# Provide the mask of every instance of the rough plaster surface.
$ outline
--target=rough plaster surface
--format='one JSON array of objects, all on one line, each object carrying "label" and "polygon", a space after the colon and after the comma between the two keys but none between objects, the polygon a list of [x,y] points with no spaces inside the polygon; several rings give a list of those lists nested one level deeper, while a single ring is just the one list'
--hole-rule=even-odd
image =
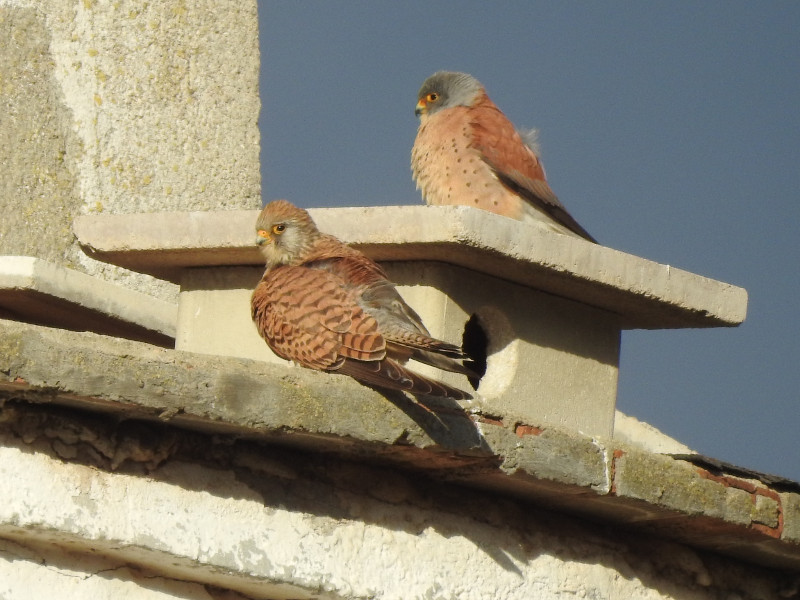
[{"label": "rough plaster surface", "polygon": [[122,562],[67,551],[51,545],[24,545],[13,541],[0,539],[0,597],[4,600],[40,600],[54,598],[61,600],[172,600],[176,598],[187,600],[246,600],[245,596],[230,591],[222,592],[201,584],[170,579],[151,572],[133,567]]},{"label": "rough plaster surface", "polygon": [[[139,449],[117,473],[75,459],[81,445],[119,444],[95,419],[83,422],[84,438],[73,437],[81,417],[49,421],[44,429],[28,424],[22,437],[7,430],[0,438],[0,479],[15,483],[4,488],[0,512],[0,536],[15,542],[0,547],[0,570],[10,556],[23,558],[22,569],[7,569],[9,590],[19,590],[36,565],[51,582],[71,575],[83,581],[82,592],[131,589],[145,598],[177,597],[202,598],[210,585],[254,598],[488,599],[663,598],[767,600],[790,588],[794,579],[774,571],[739,563],[646,536],[633,536],[606,526],[583,523],[480,492],[456,489],[397,471],[361,465],[321,455],[275,449],[175,432],[167,435],[176,447],[184,443],[200,462],[153,453],[153,433],[144,428],[124,442]],[[65,545],[71,552],[49,559],[35,548],[44,543]],[[63,462],[73,449],[73,462]],[[76,565],[74,554],[85,556]]]},{"label": "rough plaster surface", "polygon": [[63,93],[55,81],[54,71],[56,63],[51,50],[53,33],[46,24],[44,14],[32,4],[1,1],[0,6],[0,37],[4,42],[0,47],[0,162],[3,168],[3,176],[0,180],[0,204],[3,214],[0,224],[0,253],[35,256],[69,264],[78,260],[72,248],[71,221],[81,208],[78,188],[78,160],[83,152],[82,142],[71,126],[72,116],[64,102]]},{"label": "rough plaster surface", "polygon": [[46,22],[53,35],[51,50],[55,63],[54,74],[73,119],[72,126],[82,143],[83,152],[79,159],[79,186],[85,209],[117,213],[220,208],[256,208],[260,203],[257,117],[260,105],[257,90],[259,63],[255,1],[206,0],[198,2],[95,2],[55,0],[46,4]]},{"label": "rough plaster surface", "polygon": [[104,212],[114,213],[259,207],[260,199],[258,112],[258,58],[256,2],[209,0],[203,2],[54,0],[39,2],[0,0],[0,130],[0,159],[5,173],[0,184],[0,206],[5,216],[0,225],[0,254],[35,256],[70,266],[172,301],[177,291],[174,286],[90,259],[77,247],[70,229],[73,218],[80,214]]}]

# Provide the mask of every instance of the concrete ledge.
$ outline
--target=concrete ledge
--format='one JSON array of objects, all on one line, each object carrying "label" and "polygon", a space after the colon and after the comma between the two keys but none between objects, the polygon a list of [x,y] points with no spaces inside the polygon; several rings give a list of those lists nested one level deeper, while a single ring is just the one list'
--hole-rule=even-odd
[{"label": "concrete ledge", "polygon": [[[313,209],[309,211],[321,229],[357,246],[378,261],[433,260],[455,264],[620,314],[623,328],[662,328],[736,326],[746,318],[747,294],[744,289],[578,239],[553,233],[535,225],[521,223],[469,207],[402,206],[392,207]],[[257,210],[113,215],[107,214],[82,216],[75,219],[74,230],[79,242],[92,257],[178,282],[180,270],[187,267],[229,265],[255,265],[263,263],[252,241]]]},{"label": "concrete ledge", "polygon": [[0,313],[26,321],[68,329],[83,330],[170,346],[176,334],[177,305],[162,301],[147,295],[34,257],[16,256],[0,256]]},{"label": "concrete ledge", "polygon": [[[224,434],[311,451],[327,451],[362,462],[393,465],[446,482],[452,482],[521,499],[545,507],[664,536],[772,568],[800,569],[799,494],[778,492],[759,482],[730,476],[718,476],[682,461],[619,444],[528,423],[510,422],[491,416],[491,405],[438,403],[426,409],[402,396],[384,396],[349,379],[254,361],[192,354],[92,334],[53,330],[0,320],[0,396],[8,410],[36,409],[30,404],[45,403],[158,422],[205,433]],[[124,444],[99,456],[104,468],[114,469],[142,455],[137,446]],[[169,437],[158,436],[148,454],[156,465],[170,455]],[[20,422],[36,422],[36,417],[27,417]]]}]

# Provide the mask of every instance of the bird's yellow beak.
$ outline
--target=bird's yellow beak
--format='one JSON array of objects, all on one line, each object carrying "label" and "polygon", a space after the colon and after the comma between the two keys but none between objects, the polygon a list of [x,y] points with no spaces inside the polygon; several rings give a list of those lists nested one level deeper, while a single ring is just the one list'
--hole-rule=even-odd
[{"label": "bird's yellow beak", "polygon": [[265,230],[261,229],[257,231],[256,245],[260,246],[266,243],[271,243],[271,235]]},{"label": "bird's yellow beak", "polygon": [[415,110],[415,115],[418,117],[423,114],[427,111],[427,103],[425,98],[421,98],[416,105]]}]

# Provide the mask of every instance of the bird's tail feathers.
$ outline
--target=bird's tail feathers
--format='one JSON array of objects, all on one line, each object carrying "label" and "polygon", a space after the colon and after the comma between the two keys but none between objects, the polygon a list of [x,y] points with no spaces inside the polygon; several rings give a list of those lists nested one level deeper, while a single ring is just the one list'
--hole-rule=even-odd
[{"label": "bird's tail feathers", "polygon": [[473,379],[480,379],[480,375],[466,364],[463,361],[468,358],[459,348],[458,354],[453,357],[432,351],[419,349],[415,349],[411,356],[414,360],[447,371],[462,374]]},{"label": "bird's tail feathers", "polygon": [[362,382],[377,386],[409,392],[414,395],[433,396],[461,400],[472,399],[471,395],[461,390],[423,376],[414,372],[387,358],[380,361],[365,361],[345,360],[336,372],[350,376]]},{"label": "bird's tail feathers", "polygon": [[393,330],[383,334],[389,343],[396,346],[402,346],[410,349],[414,354],[418,351],[435,353],[455,359],[465,359],[469,357],[460,346],[448,343],[418,332],[414,332],[406,330]]},{"label": "bird's tail feathers", "polygon": [[388,349],[389,355],[403,363],[409,358],[428,365],[447,371],[462,374],[468,377],[479,379],[481,376],[463,362],[471,358],[461,347],[422,334],[402,331],[403,335],[395,336],[389,340]]}]

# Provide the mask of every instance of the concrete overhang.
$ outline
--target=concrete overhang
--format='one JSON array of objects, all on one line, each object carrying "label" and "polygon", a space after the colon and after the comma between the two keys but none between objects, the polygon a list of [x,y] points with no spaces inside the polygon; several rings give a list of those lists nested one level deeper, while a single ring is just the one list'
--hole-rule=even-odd
[{"label": "concrete overhang", "polygon": [[173,346],[176,332],[177,304],[163,301],[142,293],[35,257],[19,256],[0,256],[0,315],[29,322],[81,331],[85,330],[148,342],[163,346]]},{"label": "concrete overhang", "polygon": [[[620,327],[630,329],[738,326],[746,319],[747,293],[745,289],[605,247],[468,207],[399,206],[395,207],[333,208],[308,210],[321,230],[339,237],[381,262],[408,261],[434,261],[455,265],[618,314]],[[187,267],[260,265],[264,262],[254,244],[254,226],[258,211],[238,210],[199,212],[165,212],[142,214],[100,214],[77,217],[73,229],[84,250],[94,258],[177,282]]]}]

